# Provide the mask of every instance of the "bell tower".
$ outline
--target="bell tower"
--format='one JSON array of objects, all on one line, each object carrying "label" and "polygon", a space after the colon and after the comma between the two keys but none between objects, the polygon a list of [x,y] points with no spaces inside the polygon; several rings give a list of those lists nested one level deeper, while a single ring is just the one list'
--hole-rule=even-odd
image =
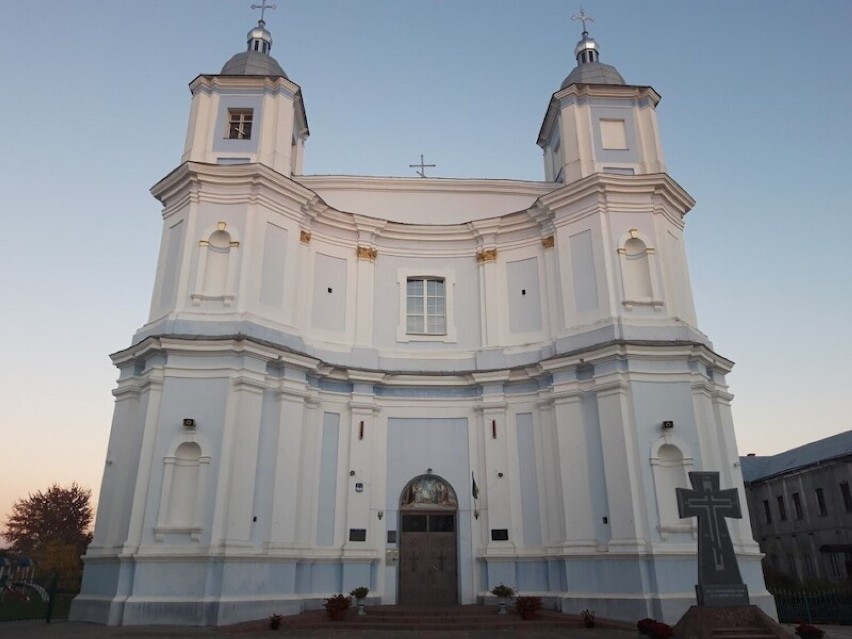
[{"label": "bell tower", "polygon": [[[192,102],[186,141],[182,160],[221,165],[255,163],[263,164],[286,176],[301,175],[303,167],[304,147],[309,131],[300,87],[291,81],[277,61],[271,56],[272,38],[261,15],[257,25],[247,33],[247,49],[233,56],[216,75],[200,75],[191,82]],[[251,6],[264,10],[273,6],[264,4]]]},{"label": "bell tower", "polygon": [[601,62],[598,44],[589,35],[586,23],[593,20],[582,11],[572,19],[584,22],[582,36],[575,48],[576,66],[553,95],[543,122],[537,142],[544,152],[545,180],[568,183],[595,173],[632,175],[666,172],[655,109],[661,97],[651,87],[628,85],[615,67]]}]

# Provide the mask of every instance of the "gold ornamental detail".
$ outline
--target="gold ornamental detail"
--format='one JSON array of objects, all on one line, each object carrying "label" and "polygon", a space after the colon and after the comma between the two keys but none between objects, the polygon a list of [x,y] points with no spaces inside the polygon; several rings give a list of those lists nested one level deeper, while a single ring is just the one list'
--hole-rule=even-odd
[{"label": "gold ornamental detail", "polygon": [[492,248],[490,249],[483,249],[477,252],[476,256],[477,262],[481,263],[488,262],[496,261],[497,257],[497,248]]},{"label": "gold ornamental detail", "polygon": [[554,236],[549,236],[541,238],[541,244],[543,248],[553,248],[555,243]]},{"label": "gold ornamental detail", "polygon": [[377,249],[366,246],[357,246],[357,255],[358,259],[362,259],[372,261],[376,260],[377,254]]},{"label": "gold ornamental detail", "polygon": [[301,230],[300,235],[300,239],[301,243],[309,244],[311,240],[311,232],[306,230]]}]

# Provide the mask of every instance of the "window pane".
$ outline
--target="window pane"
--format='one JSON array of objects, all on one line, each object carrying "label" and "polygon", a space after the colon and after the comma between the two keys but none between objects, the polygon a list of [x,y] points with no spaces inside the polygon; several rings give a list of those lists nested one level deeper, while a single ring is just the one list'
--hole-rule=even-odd
[{"label": "window pane", "polygon": [[429,515],[429,532],[454,532],[455,515]]},{"label": "window pane", "polygon": [[408,297],[407,300],[407,313],[410,315],[415,315],[419,314],[422,315],[423,311],[423,297]]},{"label": "window pane", "polygon": [[443,296],[444,286],[443,280],[432,279],[427,281],[427,291],[430,296],[434,296],[438,295]]},{"label": "window pane", "polygon": [[427,532],[427,515],[403,515],[402,520],[402,532]]},{"label": "window pane", "polygon": [[424,333],[424,320],[422,316],[408,316],[407,321],[407,329],[406,329],[408,333]]},{"label": "window pane", "polygon": [[414,295],[417,296],[422,296],[423,288],[423,280],[409,279],[407,282],[407,294],[410,296]]}]

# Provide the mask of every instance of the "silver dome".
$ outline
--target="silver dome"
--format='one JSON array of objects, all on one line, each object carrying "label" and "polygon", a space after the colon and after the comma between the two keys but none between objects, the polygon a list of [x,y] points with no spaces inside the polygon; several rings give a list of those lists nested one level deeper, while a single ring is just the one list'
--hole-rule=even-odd
[{"label": "silver dome", "polygon": [[562,83],[560,88],[563,89],[572,84],[599,84],[622,85],[626,84],[623,78],[617,70],[611,65],[598,62],[591,62],[577,65]]}]

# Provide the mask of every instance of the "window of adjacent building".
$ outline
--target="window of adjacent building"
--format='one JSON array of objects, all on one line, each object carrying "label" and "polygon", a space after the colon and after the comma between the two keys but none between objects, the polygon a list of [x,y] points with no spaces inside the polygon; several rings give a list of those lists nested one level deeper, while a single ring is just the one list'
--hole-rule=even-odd
[{"label": "window of adjacent building", "polygon": [[768,500],[763,500],[763,505],[765,518],[765,522],[768,524],[772,522],[772,517],[771,513],[770,504]]},{"label": "window of adjacent building", "polygon": [[848,482],[845,481],[840,483],[840,488],[846,512],[852,512],[852,493],[850,493],[850,487]]},{"label": "window of adjacent building", "polygon": [[787,517],[786,513],[786,509],[784,499],[782,494],[777,497],[779,516],[780,521],[786,521]]},{"label": "window of adjacent building", "polygon": [[228,127],[227,138],[242,140],[251,138],[253,119],[253,109],[228,109]]},{"label": "window of adjacent building", "polygon": [[815,488],[815,494],[818,508],[818,512],[821,517],[827,515],[827,508],[823,490],[822,488]]},{"label": "window of adjacent building", "polygon": [[828,556],[829,570],[832,577],[836,578],[842,576],[842,572],[840,562],[837,554],[830,553]]},{"label": "window of adjacent building", "polygon": [[811,578],[815,576],[815,572],[813,560],[810,554],[805,554],[802,556],[803,572],[805,578]]},{"label": "window of adjacent building", "polygon": [[411,277],[407,279],[406,300],[406,331],[410,334],[435,335],[443,335],[447,332],[446,309],[446,297],[445,282],[443,278],[415,278]]},{"label": "window of adjacent building", "polygon": [[797,492],[792,494],[792,498],[794,507],[795,517],[798,520],[802,520],[803,516],[800,494]]}]

